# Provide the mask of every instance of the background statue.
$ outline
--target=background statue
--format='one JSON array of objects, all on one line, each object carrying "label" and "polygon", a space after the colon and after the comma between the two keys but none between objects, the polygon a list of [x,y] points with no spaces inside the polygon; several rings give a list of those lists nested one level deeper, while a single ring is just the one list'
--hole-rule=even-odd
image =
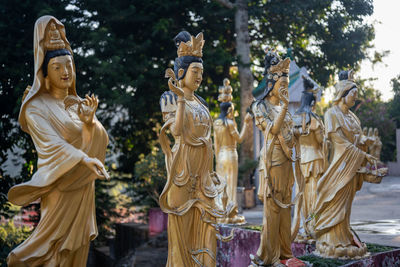
[{"label": "background statue", "polygon": [[[161,97],[160,102],[163,118],[165,122],[160,133],[160,141],[162,149],[165,154],[168,179],[160,198],[160,208],[168,214],[168,257],[167,266],[216,266],[216,258],[217,232],[215,228],[217,218],[225,217],[224,211],[217,206],[216,201],[217,196],[224,190],[225,184],[221,183],[217,175],[212,172],[213,162],[213,153],[211,135],[212,120],[206,102],[194,93],[201,84],[203,71],[202,50],[204,43],[202,32],[195,37],[186,32],[181,32],[174,39],[178,49],[178,55],[174,63],[174,71],[167,69],[166,75],[169,79],[168,83],[171,91],[165,92]],[[171,150],[167,129],[169,129],[175,139],[175,143]]]},{"label": "background statue", "polygon": [[327,149],[325,135],[325,128],[323,122],[315,112],[316,99],[316,93],[318,92],[318,88],[314,89],[314,83],[308,78],[303,76],[304,88],[305,90],[302,92],[301,105],[294,115],[295,127],[297,127],[301,133],[299,138],[300,150],[300,167],[305,183],[302,208],[301,211],[302,215],[305,220],[303,224],[304,233],[297,235],[297,241],[306,241],[311,239],[311,234],[312,230],[309,224],[311,220],[317,193],[316,189],[318,180],[322,175],[327,164]]},{"label": "background statue", "polygon": [[[344,257],[353,258],[362,256],[367,253],[367,248],[365,244],[360,242],[350,227],[351,206],[356,192],[361,189],[363,181],[379,182],[382,176],[386,174],[387,169],[381,169],[371,172],[366,170],[362,165],[365,159],[371,164],[375,164],[376,159],[362,150],[361,147],[365,145],[366,139],[363,134],[360,122],[356,115],[349,110],[355,103],[357,96],[357,86],[353,79],[353,71],[344,71],[339,74],[339,81],[336,85],[336,90],[333,107],[329,108],[325,115],[325,122],[326,132],[333,148],[333,158],[328,168],[324,174],[320,179],[317,186],[318,193],[315,211],[315,236],[317,240],[316,248],[318,253],[322,256],[327,257]],[[364,169],[363,173],[359,170]]]},{"label": "background statue", "polygon": [[[298,167],[297,155],[291,155],[296,144],[296,137],[294,134],[293,120],[288,110],[289,99],[288,95],[289,73],[290,58],[282,60],[275,51],[267,51],[265,58],[265,70],[264,74],[267,75],[267,85],[261,98],[252,103],[251,109],[253,113],[256,125],[262,131],[264,138],[264,144],[260,154],[259,176],[260,182],[258,197],[263,200],[264,206],[263,229],[262,229],[260,245],[256,255],[250,255],[253,264],[257,266],[273,265],[274,266],[285,266],[279,261],[292,258],[291,245],[292,238],[295,234],[291,235],[291,211],[292,189],[295,178],[301,178],[301,173]],[[302,192],[302,181],[296,180],[300,187],[299,191]],[[293,170],[293,162],[296,162],[296,176]]]},{"label": "background statue", "polygon": [[90,243],[97,235],[95,207],[94,182],[96,178],[109,178],[103,164],[109,137],[95,115],[98,104],[97,97],[86,95],[86,99],[80,99],[77,95],[75,87],[75,66],[70,45],[66,38],[64,25],[53,16],[43,16],[36,21],[34,29],[34,84],[25,91],[20,111],[19,120],[22,130],[31,136],[38,155],[37,170],[28,182],[12,187],[8,194],[9,201],[14,204],[24,206],[40,198],[41,219],[31,236],[9,254],[7,261],[9,266],[86,266]]},{"label": "background statue", "polygon": [[379,132],[377,128],[374,128],[374,138],[373,151],[371,151],[371,155],[372,155],[379,161],[377,162],[381,162],[380,159],[382,147],[382,141],[381,141],[379,136]]},{"label": "background statue", "polygon": [[245,122],[239,135],[234,117],[234,106],[231,101],[232,99],[232,88],[228,79],[224,79],[224,86],[219,89],[219,93],[218,101],[221,102],[220,106],[221,112],[219,117],[214,122],[214,142],[216,161],[216,171],[218,175],[226,180],[226,199],[222,199],[223,206],[226,208],[231,207],[227,218],[217,220],[221,223],[226,223],[241,224],[245,223],[245,218],[238,215],[238,205],[236,195],[237,191],[238,165],[238,156],[236,148],[238,143],[240,144],[243,140],[250,125],[252,118],[250,114],[247,114],[245,118]]}]

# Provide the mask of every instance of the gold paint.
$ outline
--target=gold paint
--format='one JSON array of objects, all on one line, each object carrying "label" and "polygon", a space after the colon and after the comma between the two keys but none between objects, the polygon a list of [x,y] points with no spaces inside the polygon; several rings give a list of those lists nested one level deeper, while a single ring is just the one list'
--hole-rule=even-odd
[{"label": "gold paint", "polygon": [[[276,65],[268,69],[267,75],[277,75],[279,76],[271,91],[267,94],[265,99],[253,102],[252,106],[252,110],[257,127],[262,131],[264,138],[264,144],[260,154],[259,176],[260,182],[258,196],[264,203],[264,211],[263,226],[260,245],[256,256],[251,255],[252,263],[257,266],[271,265],[278,266],[281,260],[293,257],[291,250],[291,242],[297,230],[291,231],[291,207],[294,205],[291,203],[292,189],[295,179],[298,184],[299,193],[295,198],[301,202],[301,197],[303,188],[297,156],[292,154],[292,150],[296,145],[296,138],[293,126],[293,121],[288,109],[289,98],[288,93],[289,78],[277,72],[282,72],[286,75],[288,74],[290,59],[281,60],[274,51],[270,52],[277,58]],[[293,161],[296,168],[293,170]]]},{"label": "gold paint", "polygon": [[[194,62],[189,65],[185,77],[178,82],[171,68],[166,71],[170,90],[163,94],[160,101],[163,118],[165,122],[160,133],[160,143],[166,158],[166,164],[168,179],[160,198],[160,208],[168,214],[168,257],[167,266],[216,266],[215,260],[217,240],[216,219],[225,216],[225,211],[217,205],[216,198],[224,189],[225,185],[212,170],[213,162],[213,156],[211,135],[212,119],[208,109],[194,93],[198,88],[202,80],[203,68],[202,63]],[[200,45],[196,45],[202,48],[202,34],[197,38],[191,37],[192,44],[199,40]],[[175,142],[172,148],[166,130],[170,130]],[[186,48],[189,42],[183,43],[179,45],[179,52],[184,44]],[[184,70],[180,69],[178,75],[182,75]],[[196,55],[201,55],[197,49]]]},{"label": "gold paint", "polygon": [[[362,167],[367,162],[376,165],[376,159],[362,150],[365,145],[365,140],[360,122],[356,115],[349,110],[354,104],[357,97],[357,89],[355,84],[352,79],[338,81],[334,105],[325,113],[325,121],[326,133],[332,145],[332,159],[328,168],[317,184],[317,189],[318,193],[315,210],[315,235],[317,242],[317,250],[320,255],[325,257],[342,258],[355,258],[364,256],[367,252],[366,244],[360,242],[350,229],[350,219],[352,202],[357,191],[361,189],[363,182],[376,179],[381,179],[387,172],[386,168],[379,169],[371,172]],[[348,91],[347,95],[344,94]]]},{"label": "gold paint", "polygon": [[230,105],[224,117],[220,117],[214,121],[214,144],[216,160],[216,171],[222,178],[226,180],[226,189],[224,192],[224,196],[221,200],[223,207],[228,210],[228,217],[217,220],[220,223],[242,224],[246,222],[244,216],[238,215],[238,206],[236,194],[237,192],[238,166],[238,154],[236,149],[238,142],[239,144],[243,141],[252,118],[250,114],[246,114],[244,126],[239,134],[236,123],[234,119],[234,105],[230,102],[232,99],[232,88],[228,79],[224,79],[224,86],[219,89],[220,94],[219,95],[218,100],[227,106]]},{"label": "gold paint", "polygon": [[[63,47],[73,53],[65,36],[64,25],[52,16],[43,16],[36,21],[34,32],[34,44],[35,76],[33,85],[25,91],[19,117],[21,128],[30,135],[35,145],[38,155],[38,168],[30,181],[12,187],[8,194],[9,201],[17,205],[24,206],[38,199],[41,201],[41,219],[31,236],[11,252],[7,258],[8,266],[86,266],[90,243],[97,235],[94,195],[94,182],[96,178],[109,178],[103,165],[108,140],[108,136],[105,130],[94,114],[97,108],[98,102],[97,98],[93,96],[85,98],[80,105],[71,105],[67,107],[63,102],[66,95],[80,99],[76,94],[75,83],[75,68],[72,56],[63,56],[52,58],[49,63],[48,77],[43,78],[42,65],[47,49]],[[53,45],[49,47],[42,41],[49,35]],[[49,91],[45,87],[45,79],[48,79]]]}]

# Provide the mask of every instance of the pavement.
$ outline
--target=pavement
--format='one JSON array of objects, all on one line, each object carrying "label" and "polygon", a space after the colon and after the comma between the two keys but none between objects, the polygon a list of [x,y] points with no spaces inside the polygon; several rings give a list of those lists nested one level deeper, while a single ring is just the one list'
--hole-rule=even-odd
[{"label": "pavement", "polygon": [[[351,226],[357,233],[362,241],[364,242],[390,246],[400,247],[400,177],[390,176],[385,176],[380,184],[373,184],[364,182],[362,189],[358,191],[352,205]],[[257,205],[255,208],[244,210],[243,213],[249,225],[258,225],[262,224],[263,209],[263,205]]]}]

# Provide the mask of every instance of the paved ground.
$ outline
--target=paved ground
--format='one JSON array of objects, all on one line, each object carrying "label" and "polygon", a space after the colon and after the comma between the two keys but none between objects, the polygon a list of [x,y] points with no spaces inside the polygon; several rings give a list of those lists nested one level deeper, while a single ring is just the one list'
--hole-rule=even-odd
[{"label": "paved ground", "polygon": [[[380,184],[364,183],[362,189],[357,194],[352,207],[351,224],[353,229],[356,230],[362,241],[370,243],[374,243],[391,246],[396,246],[400,247],[400,177],[393,177],[389,176],[384,178]],[[262,206],[260,205],[252,209],[244,211],[244,215],[249,224],[262,224]]]}]

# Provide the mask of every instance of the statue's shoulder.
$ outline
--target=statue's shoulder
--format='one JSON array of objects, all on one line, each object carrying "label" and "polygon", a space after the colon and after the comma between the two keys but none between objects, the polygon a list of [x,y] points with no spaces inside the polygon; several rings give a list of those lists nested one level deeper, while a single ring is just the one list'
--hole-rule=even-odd
[{"label": "statue's shoulder", "polygon": [[177,95],[171,91],[166,91],[161,95],[159,103],[161,108],[161,111],[164,113],[168,113],[175,112],[177,108]]},{"label": "statue's shoulder", "polygon": [[223,120],[219,118],[218,118],[214,121],[213,125],[214,123],[214,127],[218,127],[223,126]]}]

